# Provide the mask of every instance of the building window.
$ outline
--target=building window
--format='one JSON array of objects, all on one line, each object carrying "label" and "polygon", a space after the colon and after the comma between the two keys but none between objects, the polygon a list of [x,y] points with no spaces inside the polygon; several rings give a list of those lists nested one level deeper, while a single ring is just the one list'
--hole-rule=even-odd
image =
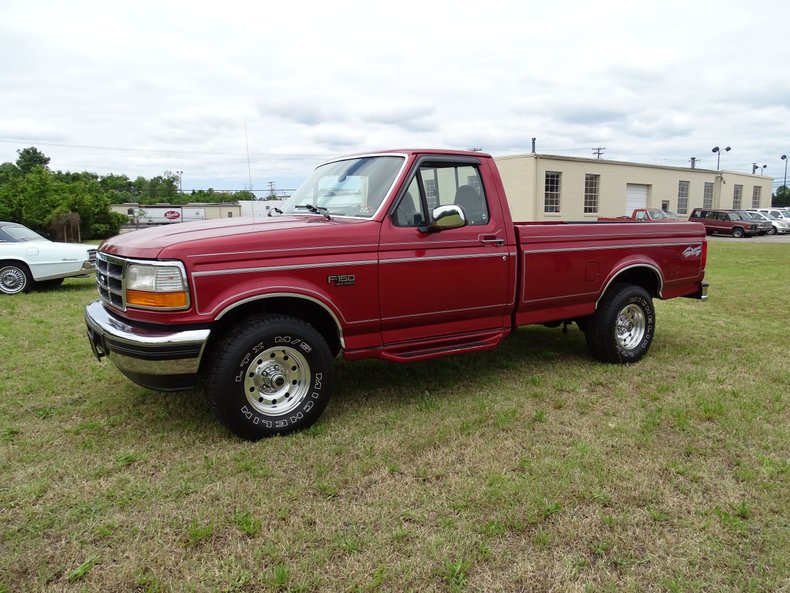
[{"label": "building window", "polygon": [[600,176],[593,174],[585,174],[584,214],[595,214],[598,212],[599,186]]},{"label": "building window", "polygon": [[733,209],[740,209],[742,202],[743,186],[736,184],[733,191]]},{"label": "building window", "polygon": [[761,186],[753,186],[752,203],[752,208],[760,208],[761,192]]},{"label": "building window", "polygon": [[705,182],[704,186],[703,201],[703,208],[713,208],[713,190],[714,184],[711,182]]},{"label": "building window", "polygon": [[544,209],[544,213],[560,213],[560,186],[561,172],[555,172],[547,171],[545,174],[545,188]]},{"label": "building window", "polygon": [[687,214],[688,210],[689,184],[691,182],[681,180],[678,184],[678,203],[677,210],[679,214]]}]

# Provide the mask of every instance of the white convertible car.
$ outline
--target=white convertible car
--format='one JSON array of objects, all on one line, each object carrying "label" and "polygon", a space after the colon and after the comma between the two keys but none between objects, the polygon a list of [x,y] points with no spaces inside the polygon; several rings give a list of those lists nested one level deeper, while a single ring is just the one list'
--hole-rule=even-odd
[{"label": "white convertible car", "polygon": [[56,286],[63,282],[63,278],[88,276],[95,268],[96,249],[86,245],[54,242],[49,240],[20,224],[0,221],[0,294],[15,294],[29,290],[33,285],[44,286]]}]

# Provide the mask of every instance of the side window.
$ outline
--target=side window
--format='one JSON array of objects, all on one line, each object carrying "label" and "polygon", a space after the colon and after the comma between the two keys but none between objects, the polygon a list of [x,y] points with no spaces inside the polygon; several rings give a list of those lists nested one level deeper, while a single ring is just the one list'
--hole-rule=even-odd
[{"label": "side window", "polygon": [[412,181],[407,191],[402,197],[395,211],[392,219],[395,226],[404,227],[416,227],[422,225],[424,220],[421,204],[418,178],[416,176]]},{"label": "side window", "polygon": [[[469,225],[487,225],[490,218],[485,194],[478,168],[472,165],[466,165],[442,163],[424,163],[420,167],[393,214],[393,225],[404,227],[418,227],[430,218],[430,214],[437,206],[454,204],[460,206],[464,212]],[[427,213],[423,208],[427,205]]]}]

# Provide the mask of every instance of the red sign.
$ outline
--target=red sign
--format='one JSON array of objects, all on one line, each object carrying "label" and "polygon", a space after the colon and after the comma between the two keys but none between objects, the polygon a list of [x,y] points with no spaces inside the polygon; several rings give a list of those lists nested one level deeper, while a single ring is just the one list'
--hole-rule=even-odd
[{"label": "red sign", "polygon": [[164,213],[164,217],[168,219],[169,220],[174,220],[179,219],[181,215],[178,211],[172,210]]}]

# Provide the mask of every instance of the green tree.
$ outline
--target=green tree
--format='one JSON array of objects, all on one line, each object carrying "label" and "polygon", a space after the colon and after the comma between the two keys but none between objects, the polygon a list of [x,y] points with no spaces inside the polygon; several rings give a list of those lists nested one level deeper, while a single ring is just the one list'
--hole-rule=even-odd
[{"label": "green tree", "polygon": [[47,168],[51,159],[45,155],[35,147],[29,147],[27,148],[17,150],[18,156],[16,164],[20,171],[24,174],[31,172],[37,166]]},{"label": "green tree", "polygon": [[776,192],[772,197],[772,206],[783,207],[790,207],[790,189],[783,185],[778,188]]}]

